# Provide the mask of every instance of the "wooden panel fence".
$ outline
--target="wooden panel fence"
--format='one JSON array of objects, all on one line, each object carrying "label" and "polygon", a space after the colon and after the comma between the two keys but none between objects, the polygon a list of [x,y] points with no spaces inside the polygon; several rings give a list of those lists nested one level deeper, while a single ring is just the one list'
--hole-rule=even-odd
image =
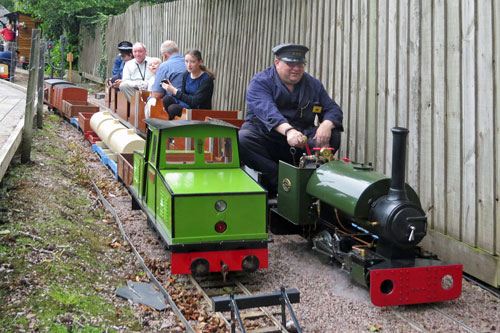
[{"label": "wooden panel fence", "polygon": [[[465,271],[495,286],[499,286],[500,222],[500,114],[500,14],[500,2],[493,0],[258,0],[180,0],[153,6],[134,4],[123,14],[108,19],[103,38],[98,28],[95,37],[85,37],[81,67],[84,72],[98,75],[98,66],[104,54],[109,75],[117,52],[116,46],[120,40],[141,41],[147,45],[149,56],[159,56],[162,40],[174,39],[183,51],[193,48],[201,50],[206,65],[217,74],[213,103],[215,109],[245,109],[245,89],[254,74],[272,64],[271,47],[288,41],[309,45],[307,71],[321,80],[329,93],[343,109],[345,127],[340,154],[361,161],[373,161],[377,171],[389,174],[391,169],[391,126],[409,127],[407,180],[419,194],[429,218],[429,235],[423,244],[446,260],[463,262]],[[102,53],[102,39],[107,42]]]}]

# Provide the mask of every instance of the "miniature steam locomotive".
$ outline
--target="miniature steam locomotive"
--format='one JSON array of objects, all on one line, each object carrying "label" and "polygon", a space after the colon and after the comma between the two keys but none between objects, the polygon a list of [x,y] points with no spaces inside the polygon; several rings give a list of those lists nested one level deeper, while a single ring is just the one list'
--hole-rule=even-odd
[{"label": "miniature steam locomotive", "polygon": [[384,306],[435,302],[454,299],[460,295],[462,279],[462,265],[441,262],[433,255],[422,251],[417,245],[426,235],[427,219],[416,193],[405,181],[406,139],[408,129],[396,127],[392,129],[393,134],[392,179],[374,172],[371,165],[353,162],[347,159],[334,161],[329,150],[318,151],[315,155],[303,156],[298,167],[280,161],[278,199],[277,208],[271,208],[271,231],[278,234],[297,233],[312,239],[314,245],[313,249],[339,262],[355,282],[369,288],[372,301],[375,305]]}]

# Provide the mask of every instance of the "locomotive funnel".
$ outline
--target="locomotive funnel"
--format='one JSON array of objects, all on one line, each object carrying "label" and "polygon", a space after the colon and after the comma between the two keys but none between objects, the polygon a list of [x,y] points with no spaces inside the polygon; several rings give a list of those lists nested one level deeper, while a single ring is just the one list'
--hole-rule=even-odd
[{"label": "locomotive funnel", "polygon": [[406,153],[406,140],[409,130],[405,128],[399,127],[393,127],[391,130],[393,134],[392,168],[391,183],[390,189],[388,195],[388,200],[408,200],[405,188],[405,175]]}]

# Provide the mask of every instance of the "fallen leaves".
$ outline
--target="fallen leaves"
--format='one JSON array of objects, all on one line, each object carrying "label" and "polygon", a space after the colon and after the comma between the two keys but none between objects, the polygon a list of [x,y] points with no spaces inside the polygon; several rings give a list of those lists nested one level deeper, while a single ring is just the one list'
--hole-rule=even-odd
[{"label": "fallen leaves", "polygon": [[163,275],[167,273],[169,268],[170,268],[170,263],[162,260],[163,259],[157,258],[145,258],[145,263],[148,268],[155,276],[159,275]]},{"label": "fallen leaves", "polygon": [[150,282],[149,278],[146,277],[148,276],[141,276],[138,274],[127,274],[125,277],[126,280],[134,281],[139,282],[144,282],[148,283]]},{"label": "fallen leaves", "polygon": [[121,243],[116,241],[114,242],[107,242],[107,245],[113,248],[118,248],[122,247]]},{"label": "fallen leaves", "polygon": [[373,325],[369,326],[368,327],[369,331],[372,332],[379,332],[382,328],[382,326],[378,324]]}]

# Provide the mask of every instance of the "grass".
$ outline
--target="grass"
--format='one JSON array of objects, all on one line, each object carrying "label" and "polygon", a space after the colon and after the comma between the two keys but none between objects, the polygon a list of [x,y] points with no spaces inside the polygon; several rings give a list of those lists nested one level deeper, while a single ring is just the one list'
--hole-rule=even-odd
[{"label": "grass", "polygon": [[0,187],[0,244],[0,265],[1,269],[0,292],[0,331],[100,332],[107,331],[132,331],[141,329],[140,315],[126,301],[114,296],[115,289],[125,284],[127,274],[134,274],[134,271],[127,271],[127,267],[134,267],[134,258],[123,248],[113,248],[108,245],[112,239],[120,239],[120,233],[110,225],[103,222],[107,214],[99,207],[95,207],[88,197],[91,191],[82,159],[84,153],[78,145],[66,143],[66,139],[57,134],[60,118],[53,115],[45,116],[44,130],[37,130],[33,143],[30,163],[20,165],[19,158],[15,158]]}]

